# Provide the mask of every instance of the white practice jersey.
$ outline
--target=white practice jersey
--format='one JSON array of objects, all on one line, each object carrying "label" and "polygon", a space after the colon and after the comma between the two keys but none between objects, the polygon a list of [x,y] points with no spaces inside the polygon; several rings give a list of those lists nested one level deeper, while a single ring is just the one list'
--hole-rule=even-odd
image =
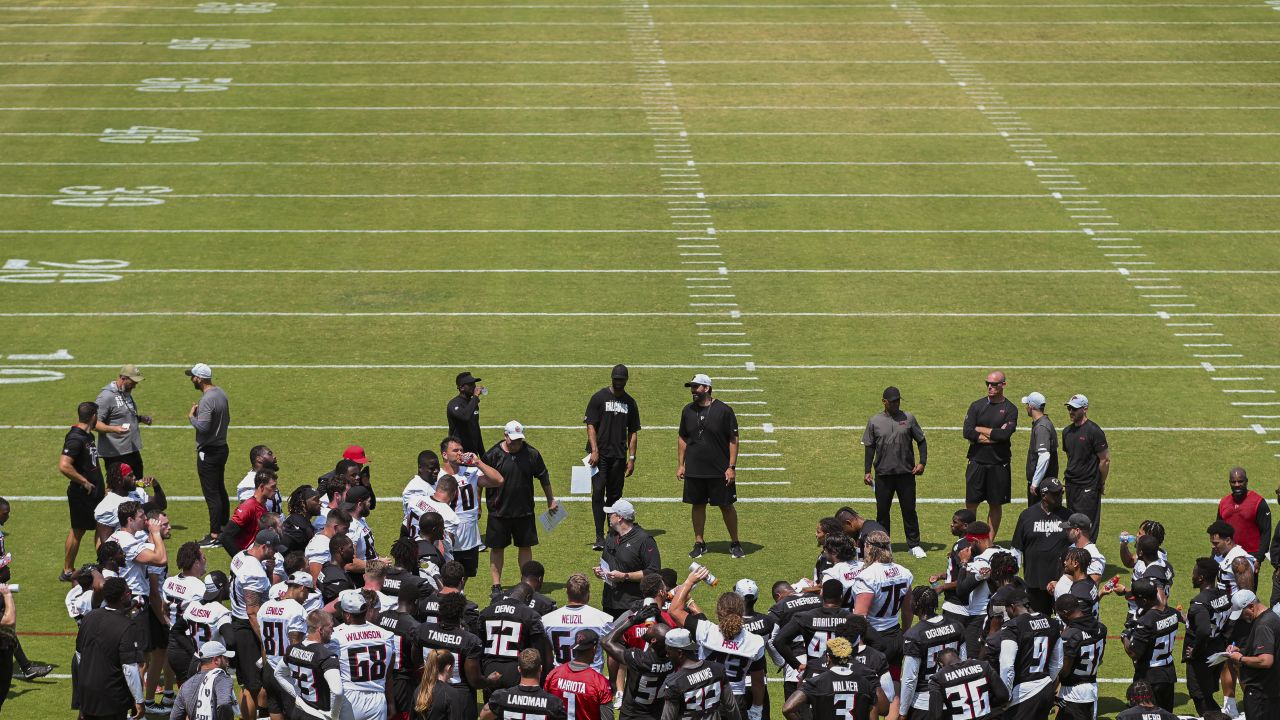
[{"label": "white practice jersey", "polygon": [[321,533],[317,533],[308,542],[304,550],[304,554],[308,563],[315,563],[322,566],[331,559],[330,546],[330,542],[331,538]]},{"label": "white practice jersey", "polygon": [[[990,587],[988,582],[980,582],[971,592],[967,608],[969,616],[986,616],[990,597]],[[991,560],[997,553],[1010,551],[997,546],[993,546],[971,559],[967,567],[968,572],[979,573],[985,570],[989,573],[991,566]]]},{"label": "white practice jersey", "polygon": [[743,630],[734,638],[726,640],[717,625],[703,618],[697,624],[694,635],[701,649],[701,657],[724,665],[726,676],[735,695],[745,694],[747,685],[746,681],[752,665],[763,662],[765,650],[764,639],[760,636]]},{"label": "white practice jersey", "polygon": [[135,598],[149,597],[150,593],[147,578],[147,566],[137,563],[136,559],[139,554],[146,550],[154,549],[154,545],[149,540],[149,536],[145,533],[130,534],[125,530],[117,530],[108,539],[120,544],[125,556],[125,563],[119,574],[124,578]]},{"label": "white practice jersey", "polygon": [[896,563],[873,563],[865,566],[858,574],[855,583],[855,594],[872,593],[873,597],[866,619],[872,628],[878,631],[892,630],[900,625],[899,613],[904,599],[910,591],[914,575],[906,568]]},{"label": "white practice jersey", "polygon": [[126,501],[134,501],[140,504],[147,502],[148,497],[145,491],[140,488],[133,488],[126,497],[112,492],[107,492],[104,497],[95,508],[94,512],[96,522],[115,530],[119,530],[118,507]]},{"label": "white practice jersey", "polygon": [[372,531],[365,518],[353,518],[347,534],[351,539],[355,548],[355,559],[368,560],[377,558]]},{"label": "white practice jersey", "polygon": [[73,584],[72,588],[67,594],[64,601],[69,616],[79,624],[85,616],[93,609],[92,600],[92,590],[86,590],[82,588],[77,584]]},{"label": "white practice jersey", "polygon": [[[402,512],[404,517],[408,518],[413,500],[420,496],[424,497],[433,494],[434,490],[431,484],[429,483],[420,476],[415,474],[415,476],[409,480],[402,492]],[[415,532],[410,534],[416,534],[416,529]]]},{"label": "white practice jersey", "polygon": [[266,601],[268,592],[272,584],[261,562],[243,550],[232,559],[230,567],[230,573],[232,577],[231,592],[231,608],[232,616],[237,619],[248,619],[245,601],[245,591],[252,591],[260,594],[262,601]]},{"label": "white practice jersey", "polygon": [[327,496],[322,495],[319,500],[320,506],[320,511],[319,515],[311,519],[312,526],[317,534],[322,532],[327,522],[327,518],[330,508]]},{"label": "white practice jersey", "polygon": [[170,624],[176,624],[183,615],[188,604],[202,601],[205,593],[205,585],[201,579],[193,576],[175,576],[165,579],[161,587],[163,597],[167,610]]},{"label": "white practice jersey", "polygon": [[436,500],[428,495],[414,497],[410,504],[404,521],[406,526],[411,529],[411,537],[417,537],[419,533],[419,523],[422,516],[428,512],[434,512],[441,515],[445,531],[450,538],[450,544],[456,545],[461,520],[451,506],[446,503]]},{"label": "white practice jersey", "polygon": [[819,585],[833,579],[839,581],[844,588],[842,596],[842,606],[850,610],[854,608],[855,589],[855,581],[856,577],[863,567],[863,563],[859,559],[849,562],[840,562],[823,571],[819,580]]},{"label": "white practice jersey", "polygon": [[306,611],[303,605],[292,599],[269,600],[259,607],[257,617],[266,658],[275,666],[283,662],[283,656],[290,646],[289,633],[294,632],[305,635],[307,631]]},{"label": "white practice jersey", "polygon": [[1217,582],[1217,587],[1226,591],[1229,596],[1239,589],[1232,566],[1237,559],[1244,558],[1256,573],[1257,567],[1257,560],[1237,544],[1224,556],[1220,558],[1214,557],[1218,560],[1220,570]]},{"label": "white practice jersey", "polygon": [[370,693],[384,693],[388,673],[396,653],[394,635],[374,624],[366,623],[357,625],[342,624],[333,629],[332,643],[336,645],[343,690]]},{"label": "white practice jersey", "polygon": [[197,649],[205,642],[212,640],[223,641],[219,630],[231,620],[231,612],[219,602],[194,602],[188,604],[183,614],[183,619],[187,622],[188,632],[192,638]]},{"label": "white practice jersey", "polygon": [[[561,607],[543,616],[542,621],[545,632],[552,646],[553,667],[569,662],[571,655],[571,649],[577,631],[585,629],[593,630],[602,638],[607,634],[614,618],[603,611],[587,605]],[[599,647],[591,666],[598,671],[602,671],[603,663],[602,651]]]},{"label": "white practice jersey", "polygon": [[[317,591],[312,591],[302,603],[304,609],[308,614],[313,611],[323,609],[324,603],[321,594]],[[284,594],[288,589],[287,583],[283,582],[279,582],[271,586],[268,592],[268,600],[278,600],[283,598]]]},{"label": "white practice jersey", "polygon": [[1085,574],[1092,575],[1097,575],[1101,576],[1105,573],[1106,563],[1105,557],[1094,543],[1089,543],[1084,548],[1090,555],[1091,559]]},{"label": "white practice jersey", "polygon": [[[480,546],[479,522],[480,516],[480,499],[481,495],[479,483],[482,473],[478,467],[459,466],[459,471],[455,476],[458,482],[458,491],[453,506],[459,522],[454,549],[464,551]],[[442,470],[440,476],[449,474]]]}]

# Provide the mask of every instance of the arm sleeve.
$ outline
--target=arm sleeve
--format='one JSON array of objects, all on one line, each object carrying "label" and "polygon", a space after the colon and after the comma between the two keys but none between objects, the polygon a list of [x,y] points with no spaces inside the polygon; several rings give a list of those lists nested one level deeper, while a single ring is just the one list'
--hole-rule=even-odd
[{"label": "arm sleeve", "polygon": [[126,662],[122,667],[122,671],[135,704],[142,704],[144,699],[143,695],[142,680],[137,664]]},{"label": "arm sleeve", "polygon": [[[1272,521],[1269,507],[1265,500],[1261,500],[1259,504],[1255,519],[1256,524],[1259,529],[1259,538],[1268,538],[1271,534],[1271,529]],[[1259,548],[1260,554],[1264,552],[1264,548]]]},{"label": "arm sleeve", "polygon": [[337,667],[324,670],[324,678],[330,689],[330,696],[331,716],[335,720],[340,717],[340,711],[344,702],[343,689],[340,671]]},{"label": "arm sleeve", "polygon": [[[1002,706],[1009,701],[1011,694],[1004,683],[995,681],[994,677],[989,682],[992,697],[991,706],[994,708]],[[991,675],[996,675],[995,671],[988,666],[988,669]]]},{"label": "arm sleeve", "polygon": [[784,659],[787,665],[793,669],[799,669],[801,663],[797,658],[794,651],[793,642],[800,634],[801,630],[800,626],[793,620],[776,632],[774,639],[774,646]]},{"label": "arm sleeve", "polygon": [[[920,434],[917,439],[917,443],[919,454],[919,464],[923,465],[927,465],[927,458],[928,454],[927,443],[923,430],[919,429]],[[919,425],[915,425],[918,429]]]},{"label": "arm sleeve", "polygon": [[293,685],[292,678],[288,664],[283,662],[273,665],[273,669],[278,685],[288,694],[297,698],[297,692]]},{"label": "arm sleeve", "polygon": [[196,414],[189,418],[190,425],[197,430],[203,432],[211,428],[212,414],[211,404],[205,402],[205,397],[203,394],[198,405]]},{"label": "arm sleeve", "polygon": [[978,439],[978,434],[975,429],[977,424],[977,411],[975,405],[971,405],[967,411],[962,430],[962,436],[971,442],[976,442]]},{"label": "arm sleeve", "polygon": [[173,708],[170,714],[170,720],[185,720],[187,716],[184,697],[180,687],[175,695],[175,699]]},{"label": "arm sleeve", "polygon": [[1058,676],[1063,664],[1063,644],[1060,640],[1054,644],[1054,648],[1051,652],[1047,667],[1047,672],[1050,677],[1055,678]]},{"label": "arm sleeve", "polygon": [[918,657],[908,656],[903,659],[901,673],[900,712],[908,712],[911,707],[918,692],[917,684],[919,678],[920,662]]},{"label": "arm sleeve", "polygon": [[1002,682],[1008,692],[1012,691],[1015,674],[1015,665],[1017,650],[1017,642],[1011,639],[1002,639],[1000,644],[999,667],[999,675]]},{"label": "arm sleeve", "polygon": [[[1011,413],[1006,413],[1007,420],[1002,427],[993,427],[990,437],[994,441],[999,440],[1001,441],[1008,440],[1016,430],[1018,415],[1015,408],[1015,411]],[[1007,402],[1012,408],[1012,404]]]},{"label": "arm sleeve", "polygon": [[469,422],[474,414],[478,401],[478,397],[474,396],[465,403],[456,403],[452,400],[447,407],[447,415],[451,418],[460,422]]},{"label": "arm sleeve", "polygon": [[217,704],[219,707],[232,706],[237,706],[237,697],[234,691],[234,685],[229,675],[224,674],[219,679],[215,685],[215,691],[217,699]]}]

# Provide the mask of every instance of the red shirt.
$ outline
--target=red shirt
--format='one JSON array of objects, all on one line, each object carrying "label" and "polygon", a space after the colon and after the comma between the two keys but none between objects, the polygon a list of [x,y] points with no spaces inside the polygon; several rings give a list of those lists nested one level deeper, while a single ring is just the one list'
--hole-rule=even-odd
[{"label": "red shirt", "polygon": [[613,693],[612,686],[606,678],[592,667],[580,665],[575,661],[558,666],[549,673],[544,686],[547,691],[562,699],[566,704],[567,720],[601,720],[600,706],[613,702]]},{"label": "red shirt", "polygon": [[1250,489],[1242,502],[1237,503],[1232,493],[1227,495],[1220,501],[1218,512],[1220,518],[1234,528],[1234,542],[1251,554],[1257,553],[1263,541],[1257,519],[1259,508],[1264,502],[1263,496]]},{"label": "red shirt", "polygon": [[[622,636],[623,641],[626,646],[635,649],[641,649],[646,648],[647,642],[644,637],[647,631],[647,626],[643,624],[639,624],[634,626]],[[661,622],[671,628],[675,628],[679,627],[671,616],[664,609],[661,614]]]},{"label": "red shirt", "polygon": [[260,519],[268,512],[266,507],[258,501],[256,497],[250,497],[241,503],[233,513],[231,520],[239,529],[234,540],[235,545],[238,550],[247,549],[254,539],[258,531]]}]

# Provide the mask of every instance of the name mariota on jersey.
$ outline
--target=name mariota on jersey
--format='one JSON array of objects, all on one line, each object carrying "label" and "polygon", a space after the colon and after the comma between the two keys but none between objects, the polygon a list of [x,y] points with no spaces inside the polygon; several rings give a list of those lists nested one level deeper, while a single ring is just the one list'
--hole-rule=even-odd
[{"label": "name mariota on jersey", "polygon": [[981,665],[976,664],[968,666],[944,671],[944,675],[948,681],[955,680],[970,676],[983,674],[983,669]]},{"label": "name mariota on jersey", "polygon": [[563,678],[557,678],[556,684],[559,689],[568,693],[579,694],[584,694],[588,691],[585,682],[570,680]]},{"label": "name mariota on jersey", "polygon": [[711,668],[705,668],[688,676],[688,681],[690,685],[695,685],[712,679],[713,675]]},{"label": "name mariota on jersey", "polygon": [[546,708],[548,699],[544,697],[534,696],[515,693],[510,693],[506,699],[506,702],[511,705],[517,705],[533,707]]}]

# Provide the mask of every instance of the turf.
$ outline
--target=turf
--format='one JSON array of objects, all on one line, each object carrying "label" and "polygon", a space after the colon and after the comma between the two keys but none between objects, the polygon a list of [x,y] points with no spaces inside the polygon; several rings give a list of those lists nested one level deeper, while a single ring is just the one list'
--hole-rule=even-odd
[{"label": "turf", "polygon": [[[921,486],[926,561],[909,558],[895,522],[898,557],[921,578],[940,569],[946,522],[962,489],[964,443],[957,430],[989,367],[1007,368],[1011,398],[1042,390],[1060,427],[1062,398],[1084,391],[1112,443],[1113,470],[1100,543],[1118,574],[1115,534],[1148,517],[1165,522],[1179,579],[1173,601],[1187,602],[1191,560],[1210,551],[1203,532],[1231,465],[1249,467],[1259,491],[1270,496],[1280,415],[1273,403],[1280,260],[1273,190],[1280,175],[1275,130],[1279,17],[1266,2],[985,3],[633,2],[282,3],[268,14],[197,14],[193,4],[80,2],[0,6],[0,236],[10,268],[0,274],[0,441],[11,466],[0,492],[16,499],[7,531],[26,653],[67,673],[73,637],[56,580],[66,519],[55,455],[77,402],[91,399],[123,362],[139,363],[149,377],[135,395],[158,425],[145,431],[147,467],[175,497],[198,494],[185,410],[195,399],[180,369],[205,360],[232,399],[230,484],[239,478],[249,446],[266,442],[280,455],[285,489],[326,472],[347,443],[369,449],[379,496],[396,497],[420,450],[437,445],[454,372],[471,368],[493,389],[482,406],[489,441],[505,419],[521,418],[551,465],[557,494],[568,495],[568,469],[582,455],[581,409],[615,362],[628,362],[645,424],[636,474],[627,484],[669,565],[680,568],[692,537],[676,480],[673,431],[689,374],[706,369],[743,424],[741,511],[748,558],[730,562],[722,528],[711,518],[709,566],[722,578],[797,579],[812,568],[814,521],[847,501],[871,512],[870,491],[861,481],[859,433],[885,385],[897,385],[930,434],[930,464]],[[556,598],[567,574],[591,565],[589,507],[574,497],[570,521],[538,547]],[[171,187],[164,204],[133,208],[53,206],[63,187]],[[16,684],[4,717],[66,716],[68,680]],[[38,262],[72,262],[114,258],[130,264],[110,282],[32,282]],[[135,145],[98,142],[105,131],[134,125],[200,130],[198,142]],[[137,93],[144,78],[232,78],[225,92]],[[205,533],[202,502],[173,501],[174,545]],[[692,200],[700,186],[710,225],[673,225],[670,199]],[[249,49],[173,51],[173,38],[248,38]],[[382,548],[394,537],[397,502],[385,499],[371,518]],[[1116,224],[1087,235],[1074,207],[1101,206]],[[1117,640],[1107,651],[1102,676],[1124,680],[1132,668]],[[1040,167],[1068,173],[1084,187],[1054,198]],[[1121,710],[1122,682],[1105,683],[1101,713]],[[1123,603],[1108,598],[1103,620],[1118,633]],[[13,358],[66,348],[71,361]],[[53,372],[55,381],[16,383],[35,371]],[[1018,465],[1027,434],[1014,438]]]}]

